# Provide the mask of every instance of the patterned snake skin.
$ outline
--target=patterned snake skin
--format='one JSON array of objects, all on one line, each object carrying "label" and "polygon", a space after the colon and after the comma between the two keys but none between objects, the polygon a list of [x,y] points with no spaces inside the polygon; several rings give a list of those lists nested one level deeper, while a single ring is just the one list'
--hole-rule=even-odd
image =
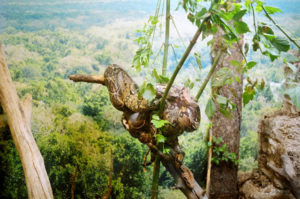
[{"label": "patterned snake skin", "polygon": [[[152,111],[156,109],[159,101],[166,87],[165,85],[159,85],[155,88],[157,93],[156,102],[151,105],[143,98],[138,98],[138,87],[129,75],[118,65],[109,65],[105,71],[104,75],[105,85],[107,86],[109,93],[111,102],[115,108],[123,112],[123,117],[122,121],[126,129],[130,132],[132,136],[138,138],[143,131],[150,132],[151,124],[150,125]],[[167,98],[164,110],[162,115],[164,120],[166,120],[171,123],[165,126],[166,130],[163,135],[167,137],[174,136],[178,136],[185,131],[191,132],[195,130],[199,127],[200,119],[200,109],[197,103],[189,94],[189,90],[185,87],[173,86],[170,90]]]}]

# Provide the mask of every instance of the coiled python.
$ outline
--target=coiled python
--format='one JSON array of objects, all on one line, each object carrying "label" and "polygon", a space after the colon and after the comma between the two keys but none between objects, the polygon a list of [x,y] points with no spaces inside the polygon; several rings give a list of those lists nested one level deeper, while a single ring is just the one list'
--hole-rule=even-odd
[{"label": "coiled python", "polygon": [[[164,85],[158,85],[156,88],[156,99],[149,104],[146,99],[138,97],[138,86],[126,72],[119,66],[114,64],[107,67],[104,74],[104,78],[105,84],[108,89],[111,102],[115,108],[123,112],[123,117],[122,122],[126,129],[130,132],[133,137],[139,138],[142,143],[148,142],[150,138],[140,139],[140,134],[147,133],[151,130],[152,126],[150,122],[151,120],[152,111],[158,108],[159,99],[161,98],[166,86]],[[165,127],[166,131],[162,134],[167,137],[174,136],[178,136],[185,131],[191,132],[195,130],[199,127],[200,119],[200,110],[199,106],[193,98],[189,96],[189,91],[186,87],[173,86],[170,90],[167,97],[165,107],[161,118],[170,122]]]}]

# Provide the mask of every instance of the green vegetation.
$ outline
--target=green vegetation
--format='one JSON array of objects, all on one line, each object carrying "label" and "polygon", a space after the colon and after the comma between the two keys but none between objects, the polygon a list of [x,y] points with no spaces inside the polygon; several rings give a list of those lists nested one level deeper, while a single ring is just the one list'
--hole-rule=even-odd
[{"label": "green vegetation", "polygon": [[225,141],[221,138],[217,137],[213,137],[212,140],[212,142],[208,142],[208,147],[212,147],[213,156],[211,161],[216,164],[218,165],[221,161],[225,161],[228,162],[228,161],[232,162],[237,165],[239,164],[239,159],[237,159],[237,155],[234,153],[230,153],[225,143],[222,143]]},{"label": "green vegetation", "polygon": [[[160,49],[154,44],[148,42],[153,31],[152,26],[160,25],[156,18],[150,18],[150,29],[143,29],[137,33],[133,32],[141,22],[133,17],[137,15],[144,17],[154,10],[155,2],[147,1],[138,4],[134,1],[130,2],[96,3],[96,5],[81,2],[77,5],[66,1],[31,1],[4,1],[0,3],[1,10],[0,23],[0,42],[3,43],[8,65],[19,95],[22,99],[28,92],[33,98],[33,106],[32,131],[43,156],[52,187],[56,198],[71,198],[71,187],[75,185],[75,198],[100,198],[108,187],[110,148],[114,152],[114,169],[112,198],[149,198],[151,193],[151,166],[147,171],[143,170],[142,164],[147,148],[128,135],[120,122],[121,114],[111,106],[106,88],[101,86],[81,83],[75,84],[67,80],[68,76],[75,73],[94,74],[102,74],[107,64],[118,63],[126,68],[131,65],[131,61],[135,56],[133,64],[139,71],[145,64],[155,68],[155,63],[149,63],[150,57],[155,56],[150,48]],[[246,75],[259,78],[259,83],[254,85],[251,79],[246,86],[248,88],[245,98],[247,102],[243,108],[240,149],[240,169],[246,171],[256,167],[257,155],[257,122],[264,113],[280,108],[281,103],[283,75],[283,60],[277,60],[272,63],[265,57],[263,58],[251,51],[247,55],[249,60],[258,60],[255,67],[248,61]],[[0,131],[0,177],[0,198],[27,198],[24,176],[19,158],[8,129]],[[190,168],[201,186],[205,184],[207,161],[207,146],[204,140],[206,119],[204,112],[211,116],[214,107],[207,91],[201,96],[202,124],[196,132],[182,135],[179,139],[186,153],[185,164]],[[200,86],[196,79],[203,78],[208,71],[209,58],[208,53],[200,50],[202,43],[193,52],[204,57],[201,64],[196,56],[188,59],[182,70],[182,75],[186,79],[178,78],[178,83],[184,83],[188,76],[196,81],[190,81],[191,91],[195,96]],[[159,198],[183,198],[178,191],[168,190],[175,184],[165,169],[161,169],[159,182],[161,193]],[[279,38],[264,34],[259,28],[257,38],[284,51],[287,44]],[[185,53],[182,47],[174,49],[174,55],[168,57],[172,67],[177,65],[176,56]],[[296,17],[293,22],[295,26],[290,31],[296,35],[300,35],[298,24],[300,19]],[[154,72],[157,82],[164,83],[169,79]],[[244,24],[240,23],[235,31],[239,33],[248,31]],[[274,51],[266,50],[265,54],[274,59]],[[144,77],[133,73],[140,85]],[[135,54],[135,50],[139,47],[133,42],[135,38],[142,49]],[[265,85],[263,90],[256,86],[261,84],[264,77]],[[145,89],[153,89],[153,85],[144,84]],[[224,111],[230,104],[224,99]],[[197,64],[204,67],[199,73]],[[164,122],[157,119],[157,126]],[[209,107],[205,111],[206,100]],[[226,152],[226,147],[223,147],[221,152]],[[124,22],[128,19],[132,24]]]}]

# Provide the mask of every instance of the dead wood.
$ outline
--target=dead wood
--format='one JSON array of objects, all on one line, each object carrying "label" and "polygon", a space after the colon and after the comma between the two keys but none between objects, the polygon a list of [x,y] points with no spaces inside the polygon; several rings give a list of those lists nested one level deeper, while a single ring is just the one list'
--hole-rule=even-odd
[{"label": "dead wood", "polygon": [[100,75],[87,75],[81,74],[77,74],[75,75],[70,75],[68,78],[73,81],[76,82],[81,82],[94,83],[98,83],[104,85],[105,85],[104,80],[104,76]]},{"label": "dead wood", "polygon": [[0,102],[5,113],[12,137],[17,150],[20,157],[24,172],[28,195],[29,199],[45,198],[49,199],[53,198],[53,194],[44,163],[42,156],[33,137],[30,126],[31,108],[30,97],[22,103],[20,101],[13,83],[7,66],[4,57],[1,44],[0,45],[0,78],[1,76],[0,85]]}]

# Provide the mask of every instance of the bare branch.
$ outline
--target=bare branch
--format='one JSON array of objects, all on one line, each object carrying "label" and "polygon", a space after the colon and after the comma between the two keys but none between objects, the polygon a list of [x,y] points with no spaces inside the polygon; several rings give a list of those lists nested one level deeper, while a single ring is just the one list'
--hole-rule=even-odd
[{"label": "bare branch", "polygon": [[102,75],[88,75],[80,74],[76,74],[74,75],[70,75],[68,78],[73,81],[76,82],[81,82],[94,83],[98,83],[104,85],[105,85],[104,78],[104,76]]}]

